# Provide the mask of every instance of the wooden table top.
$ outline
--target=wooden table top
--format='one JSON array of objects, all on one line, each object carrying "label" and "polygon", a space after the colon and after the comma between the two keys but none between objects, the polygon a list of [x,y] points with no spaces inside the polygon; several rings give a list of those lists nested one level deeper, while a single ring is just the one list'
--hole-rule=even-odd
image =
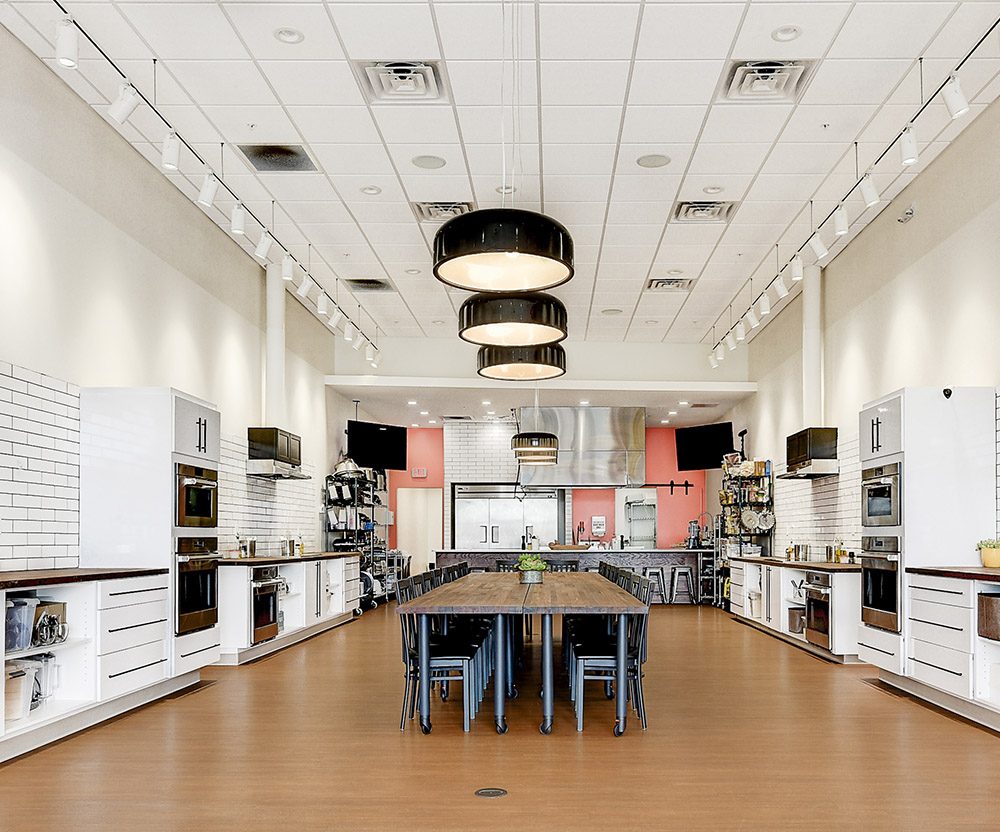
[{"label": "wooden table top", "polygon": [[646,611],[646,606],[630,594],[596,573],[547,573],[542,584],[520,584],[518,573],[473,573],[397,606],[397,614],[520,614],[524,613],[635,614]]}]

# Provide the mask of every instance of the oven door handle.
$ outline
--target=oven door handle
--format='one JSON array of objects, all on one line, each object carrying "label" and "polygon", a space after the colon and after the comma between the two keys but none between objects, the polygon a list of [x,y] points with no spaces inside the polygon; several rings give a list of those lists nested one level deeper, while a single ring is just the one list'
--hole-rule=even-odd
[{"label": "oven door handle", "polygon": [[830,597],[831,593],[830,589],[826,588],[809,588],[806,592],[806,599],[821,600],[827,599]]},{"label": "oven door handle", "polygon": [[284,582],[280,580],[267,580],[269,581],[253,582],[252,586],[255,591],[255,594],[264,594],[274,588],[276,588]]},{"label": "oven door handle", "polygon": [[177,558],[178,563],[201,562],[217,560],[219,559],[218,553],[210,553],[212,554],[198,555],[179,555]]},{"label": "oven door handle", "polygon": [[218,485],[217,481],[195,477],[182,477],[179,484],[183,487],[186,487],[213,490],[211,489],[217,489]]}]

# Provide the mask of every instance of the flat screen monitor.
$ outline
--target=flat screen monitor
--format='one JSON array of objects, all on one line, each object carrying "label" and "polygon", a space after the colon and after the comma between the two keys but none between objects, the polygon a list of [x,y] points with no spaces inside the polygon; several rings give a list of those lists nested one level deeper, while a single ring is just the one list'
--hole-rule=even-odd
[{"label": "flat screen monitor", "polygon": [[690,471],[720,468],[722,464],[722,456],[734,450],[733,427],[731,422],[726,422],[687,428],[678,428],[675,432],[678,471]]},{"label": "flat screen monitor", "polygon": [[407,470],[407,433],[405,428],[391,425],[350,420],[347,422],[348,456],[360,467],[371,468],[379,470]]}]

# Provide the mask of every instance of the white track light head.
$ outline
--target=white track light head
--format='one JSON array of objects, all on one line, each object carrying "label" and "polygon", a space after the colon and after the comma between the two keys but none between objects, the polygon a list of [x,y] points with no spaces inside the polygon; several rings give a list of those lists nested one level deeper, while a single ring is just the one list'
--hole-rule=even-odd
[{"label": "white track light head", "polygon": [[108,116],[120,125],[124,124],[139,105],[141,99],[136,89],[130,83],[124,83],[120,86],[118,96],[108,109]]},{"label": "white track light head", "polygon": [[321,292],[317,301],[317,314],[320,316],[327,317],[329,310],[329,299],[327,295]]},{"label": "white track light head", "polygon": [[206,207],[212,207],[219,187],[219,180],[212,174],[210,173],[205,175],[197,200],[198,203]]},{"label": "white track light head", "polygon": [[334,306],[327,325],[334,330],[343,317],[343,311],[338,307]]},{"label": "white track light head", "polygon": [[829,252],[817,230],[809,239],[809,244],[816,257],[817,261],[822,259],[827,256]]},{"label": "white track light head", "polygon": [[867,208],[872,208],[879,204],[880,200],[880,196],[870,174],[866,174],[861,181],[861,193]]},{"label": "white track light head", "polygon": [[835,235],[839,237],[846,235],[849,231],[849,220],[846,209],[842,203],[836,208],[833,216]]},{"label": "white track light head", "polygon": [[966,114],[969,110],[969,103],[962,92],[959,79],[957,75],[952,75],[942,89],[942,96],[950,116],[954,120]]},{"label": "white track light head", "polygon": [[797,252],[790,261],[791,279],[794,283],[802,280],[804,275],[803,268],[803,262],[801,256]]},{"label": "white track light head", "polygon": [[269,233],[265,230],[262,235],[255,249],[254,256],[261,260],[266,260],[271,247],[273,243],[273,239]]},{"label": "white track light head", "polygon": [[900,137],[900,151],[901,157],[900,161],[903,166],[910,166],[918,162],[919,157],[916,137],[912,125],[908,125],[904,130]]},{"label": "white track light head", "polygon": [[708,355],[708,360],[709,364],[712,369],[717,369],[719,366],[719,362],[711,351]]},{"label": "white track light head", "polygon": [[281,269],[282,279],[289,282],[293,280],[294,272],[294,260],[290,254],[286,252],[282,258]]},{"label": "white track light head", "polygon": [[170,130],[164,138],[161,151],[161,167],[166,170],[175,171],[179,168],[180,141],[176,133]]},{"label": "white track light head", "polygon": [[761,295],[758,306],[761,317],[765,317],[771,313],[771,299],[768,291],[766,289],[762,295]]},{"label": "white track light head", "polygon": [[237,203],[232,210],[231,219],[231,232],[235,235],[245,235],[246,213],[242,203]]},{"label": "white track light head", "polygon": [[312,279],[308,275],[304,275],[301,285],[295,290],[298,297],[302,299],[306,299],[314,284]]},{"label": "white track light head", "polygon": [[73,69],[78,68],[79,50],[79,32],[76,26],[70,18],[64,18],[58,24],[56,36],[56,54],[58,63],[64,68]]},{"label": "white track light head", "polygon": [[775,292],[780,300],[788,295],[789,291],[782,278],[779,274],[775,280],[774,284]]}]

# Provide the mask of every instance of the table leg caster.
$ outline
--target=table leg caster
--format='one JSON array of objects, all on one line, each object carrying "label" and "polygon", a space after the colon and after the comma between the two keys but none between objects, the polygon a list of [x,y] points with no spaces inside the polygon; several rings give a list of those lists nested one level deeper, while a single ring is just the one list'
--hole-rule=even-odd
[{"label": "table leg caster", "polygon": [[431,733],[432,729],[431,723],[429,720],[425,722],[422,719],[420,725],[422,733],[426,735]]},{"label": "table leg caster", "polygon": [[519,696],[519,692],[517,688],[513,687],[510,692],[509,699],[516,700]]},{"label": "table leg caster", "polygon": [[625,731],[625,726],[617,721],[613,729],[613,733],[615,737],[619,737],[623,735]]},{"label": "table leg caster", "polygon": [[541,724],[539,730],[543,735],[547,735],[551,734],[553,728],[553,724],[551,720],[544,720]]},{"label": "table leg caster", "polygon": [[507,723],[505,719],[498,719],[495,723],[497,733],[502,735],[508,733],[508,727]]}]

